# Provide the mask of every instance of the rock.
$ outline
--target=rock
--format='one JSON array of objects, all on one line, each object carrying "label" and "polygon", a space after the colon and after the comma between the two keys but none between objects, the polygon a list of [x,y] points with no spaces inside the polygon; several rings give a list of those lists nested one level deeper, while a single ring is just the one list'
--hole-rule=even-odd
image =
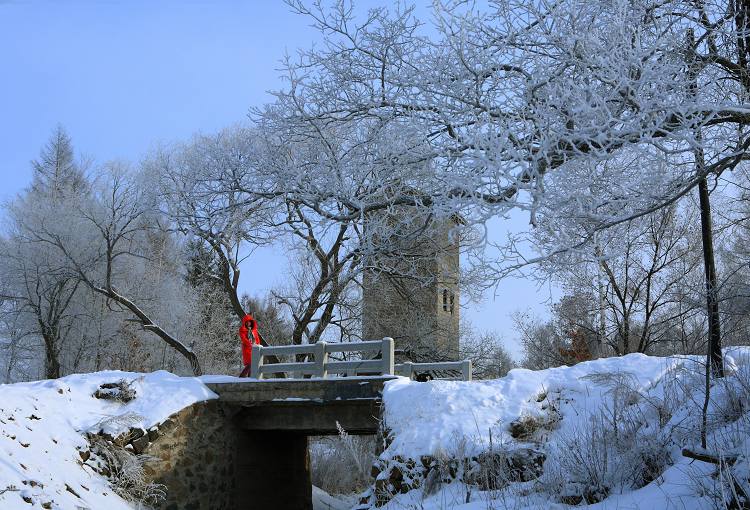
[{"label": "rock", "polygon": [[122,403],[126,403],[131,401],[136,398],[136,391],[132,388],[131,383],[123,379],[116,382],[101,384],[92,396],[98,399],[112,400]]},{"label": "rock", "polygon": [[543,466],[547,456],[544,452],[530,448],[521,448],[511,452],[507,459],[507,464],[510,471],[511,480],[525,482],[539,478],[543,473]]},{"label": "rock", "polygon": [[89,459],[91,455],[90,451],[88,450],[79,450],[78,453],[83,462],[87,462]]},{"label": "rock", "polygon": [[149,444],[149,440],[148,435],[143,435],[131,441],[130,445],[131,444],[135,453],[140,454],[145,451]]},{"label": "rock", "polygon": [[153,442],[154,441],[159,437],[159,431],[157,427],[154,427],[148,430],[148,437],[149,441]]},{"label": "rock", "polygon": [[403,473],[400,467],[394,464],[391,468],[389,473],[388,480],[394,492],[401,492],[403,488],[402,483],[404,479]]},{"label": "rock", "polygon": [[128,437],[130,441],[140,438],[146,435],[147,434],[145,430],[141,428],[130,428],[128,432]]},{"label": "rock", "polygon": [[468,461],[469,469],[467,469],[466,483],[479,486],[483,490],[499,490],[511,482],[527,482],[539,478],[543,473],[543,466],[547,456],[544,452],[530,448],[520,448],[515,450],[507,451],[484,452],[475,458]]},{"label": "rock", "polygon": [[131,438],[128,432],[119,435],[110,440],[106,436],[102,435],[103,438],[108,441],[117,446],[121,447],[125,447],[129,442]]},{"label": "rock", "polygon": [[426,471],[428,471],[433,468],[436,464],[436,461],[434,457],[429,455],[424,455],[420,457],[420,461],[423,467]]},{"label": "rock", "polygon": [[174,428],[177,423],[173,418],[169,418],[163,422],[159,425],[159,430],[162,431],[167,431],[167,433],[170,429]]},{"label": "rock", "polygon": [[381,469],[377,462],[372,464],[371,469],[371,474],[370,474],[372,479],[377,479],[381,471]]},{"label": "rock", "polygon": [[134,440],[146,435],[146,431],[141,428],[133,427],[128,430],[128,432],[123,433],[113,438],[110,434],[100,433],[100,436],[106,440],[116,445],[116,446],[125,447]]},{"label": "rock", "polygon": [[401,468],[397,465],[391,465],[387,472],[381,472],[379,477],[375,481],[375,494],[377,499],[376,506],[381,506],[386,503],[396,494],[404,492],[405,485],[403,484],[404,478]]},{"label": "rock", "polygon": [[376,479],[374,484],[375,500],[375,506],[378,507],[382,506],[388,503],[392,497],[391,492],[388,486],[388,481],[385,477]]}]

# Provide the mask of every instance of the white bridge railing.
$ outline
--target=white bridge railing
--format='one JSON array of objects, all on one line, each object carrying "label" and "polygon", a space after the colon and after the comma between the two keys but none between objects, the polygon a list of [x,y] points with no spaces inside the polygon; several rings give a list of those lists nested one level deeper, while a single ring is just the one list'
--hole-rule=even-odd
[{"label": "white bridge railing", "polygon": [[[444,372],[457,374],[454,379],[471,380],[472,372],[470,360],[451,362],[429,363],[412,363],[394,364],[394,339],[387,337],[381,340],[344,343],[334,343],[318,342],[314,344],[277,346],[269,346],[253,345],[250,377],[258,379],[263,379],[276,374],[289,374],[296,379],[308,376],[319,378],[327,378],[331,375],[355,376],[360,375],[400,375],[411,377],[424,372]],[[329,359],[329,354],[340,353],[359,356],[363,359],[345,361]],[[284,357],[293,357],[291,362],[265,363],[265,358],[272,356],[280,360]],[[380,358],[365,358],[364,353],[381,354]],[[305,355],[306,361],[295,361],[297,355]]]},{"label": "white bridge railing", "polygon": [[463,361],[448,362],[418,363],[406,362],[395,366],[395,373],[396,375],[409,377],[413,379],[419,374],[426,373],[436,373],[439,379],[453,379],[467,381],[472,381],[472,364],[471,360],[461,360]]}]

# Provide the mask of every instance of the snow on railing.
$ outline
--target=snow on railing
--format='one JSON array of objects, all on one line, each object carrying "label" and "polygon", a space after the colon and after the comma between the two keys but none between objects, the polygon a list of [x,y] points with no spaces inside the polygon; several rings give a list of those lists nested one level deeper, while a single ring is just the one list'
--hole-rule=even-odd
[{"label": "snow on railing", "polygon": [[[437,371],[460,372],[462,380],[471,380],[471,361],[436,363],[407,363],[396,365],[394,361],[394,339],[387,337],[381,340],[371,341],[340,343],[318,342],[314,344],[277,346],[269,346],[253,345],[250,378],[262,379],[279,374],[287,374],[294,378],[302,378],[306,376],[318,378],[327,378],[331,375],[355,376],[360,375],[376,376],[385,375],[401,375],[412,377],[418,372]],[[331,353],[342,353],[358,356],[362,359],[343,361],[328,359]],[[280,360],[283,356],[292,356],[292,362],[265,363],[265,358],[272,356]],[[372,358],[365,358],[363,353],[373,353]],[[296,361],[296,356],[303,356],[304,360]]]}]

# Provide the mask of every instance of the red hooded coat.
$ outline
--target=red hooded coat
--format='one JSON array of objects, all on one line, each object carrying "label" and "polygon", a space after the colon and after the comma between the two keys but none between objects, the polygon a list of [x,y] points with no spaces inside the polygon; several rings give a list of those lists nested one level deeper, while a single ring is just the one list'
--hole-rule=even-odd
[{"label": "red hooded coat", "polygon": [[[252,345],[261,343],[257,327],[257,323],[251,315],[247,314],[242,320],[239,330],[239,334],[242,342],[242,349],[243,365],[247,366],[251,363],[252,355]],[[252,341],[250,340],[249,335],[250,331],[252,334]]]}]

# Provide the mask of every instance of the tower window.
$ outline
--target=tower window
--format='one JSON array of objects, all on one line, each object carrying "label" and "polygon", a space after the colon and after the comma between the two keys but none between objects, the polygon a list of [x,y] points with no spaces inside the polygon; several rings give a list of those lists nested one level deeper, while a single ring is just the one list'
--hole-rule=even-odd
[{"label": "tower window", "polygon": [[455,294],[452,292],[450,292],[449,306],[450,310],[449,310],[452,315],[454,312],[454,308]]},{"label": "tower window", "polygon": [[448,299],[448,290],[444,288],[442,295],[442,299],[443,311],[447,311],[449,310]]}]

